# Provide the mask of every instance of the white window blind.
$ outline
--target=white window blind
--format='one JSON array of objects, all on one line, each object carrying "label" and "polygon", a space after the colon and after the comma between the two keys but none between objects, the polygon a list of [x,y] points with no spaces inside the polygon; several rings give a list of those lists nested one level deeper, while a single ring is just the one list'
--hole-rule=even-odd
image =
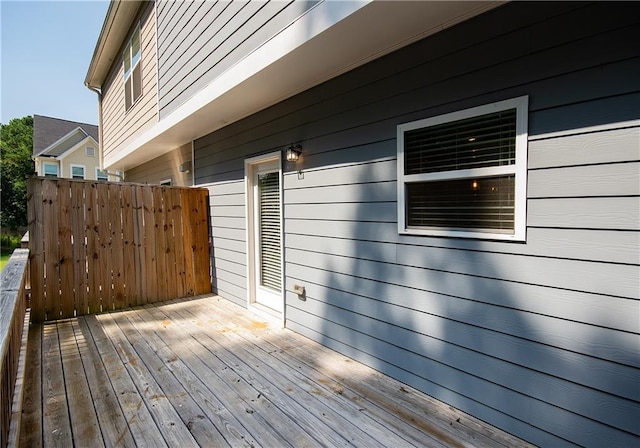
[{"label": "white window blind", "polygon": [[526,202],[526,148],[527,96],[401,125],[398,128],[398,208],[400,233],[523,240]]},{"label": "white window blind", "polygon": [[277,290],[281,290],[281,248],[280,237],[281,233],[280,224],[280,197],[279,176],[278,172],[258,174],[259,201],[260,251],[260,273],[261,285]]}]

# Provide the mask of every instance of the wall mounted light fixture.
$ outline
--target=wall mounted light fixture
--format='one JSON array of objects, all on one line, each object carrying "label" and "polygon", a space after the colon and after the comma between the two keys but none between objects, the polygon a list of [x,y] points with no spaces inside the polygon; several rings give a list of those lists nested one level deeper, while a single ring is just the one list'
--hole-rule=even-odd
[{"label": "wall mounted light fixture", "polygon": [[302,147],[299,145],[291,145],[286,151],[286,160],[290,162],[297,162],[302,151]]},{"label": "wall mounted light fixture", "polygon": [[191,161],[187,161],[179,165],[179,172],[184,173],[188,173],[191,171],[192,165]]}]

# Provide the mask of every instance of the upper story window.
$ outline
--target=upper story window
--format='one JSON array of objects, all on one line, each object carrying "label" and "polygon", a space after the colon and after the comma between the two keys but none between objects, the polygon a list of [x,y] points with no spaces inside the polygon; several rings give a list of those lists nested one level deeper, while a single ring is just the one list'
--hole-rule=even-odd
[{"label": "upper story window", "polygon": [[526,230],[526,190],[528,97],[526,96],[403,124],[398,127],[398,224],[400,233],[408,234],[495,239],[524,241]]},{"label": "upper story window", "polygon": [[124,73],[125,107],[127,111],[136,101],[140,97],[142,92],[141,63],[141,54],[140,31],[139,25],[137,25],[129,41],[125,47],[123,54]]},{"label": "upper story window", "polygon": [[58,177],[58,165],[56,164],[48,163],[44,162],[43,165],[43,173],[45,177]]},{"label": "upper story window", "polygon": [[85,168],[84,166],[76,165],[71,165],[70,170],[71,168],[71,177],[74,179],[85,179]]},{"label": "upper story window", "polygon": [[89,157],[94,157],[95,155],[95,148],[93,147],[86,147],[86,156]]}]

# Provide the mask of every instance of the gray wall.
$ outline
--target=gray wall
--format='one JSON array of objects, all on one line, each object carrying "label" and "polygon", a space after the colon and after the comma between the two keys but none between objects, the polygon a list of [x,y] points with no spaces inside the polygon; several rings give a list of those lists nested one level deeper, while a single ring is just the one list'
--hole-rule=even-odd
[{"label": "gray wall", "polygon": [[159,107],[161,119],[183,103],[226,70],[241,60],[297,19],[314,5],[318,1],[254,1],[250,2],[242,1],[188,1],[184,2],[161,0],[157,6],[158,40]]},{"label": "gray wall", "polygon": [[[640,444],[639,230],[640,78],[640,3],[510,3],[357,69],[205,137],[195,142],[196,184],[210,184],[214,251],[214,290],[240,305],[246,305],[244,158],[284,148],[292,142],[300,142],[305,150],[297,167],[284,162],[286,326],[537,445],[631,446]],[[396,127],[399,123],[529,94],[527,244],[461,239],[405,236],[396,233]],[[300,300],[292,291],[294,283],[306,285],[306,300]]]}]

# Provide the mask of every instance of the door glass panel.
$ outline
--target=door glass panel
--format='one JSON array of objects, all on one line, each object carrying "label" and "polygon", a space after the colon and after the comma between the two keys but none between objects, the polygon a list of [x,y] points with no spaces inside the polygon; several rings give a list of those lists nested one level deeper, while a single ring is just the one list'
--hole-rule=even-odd
[{"label": "door glass panel", "polygon": [[259,202],[259,222],[260,285],[279,291],[281,288],[281,250],[280,237],[281,233],[280,228],[280,199],[279,176],[278,172],[258,174]]}]

